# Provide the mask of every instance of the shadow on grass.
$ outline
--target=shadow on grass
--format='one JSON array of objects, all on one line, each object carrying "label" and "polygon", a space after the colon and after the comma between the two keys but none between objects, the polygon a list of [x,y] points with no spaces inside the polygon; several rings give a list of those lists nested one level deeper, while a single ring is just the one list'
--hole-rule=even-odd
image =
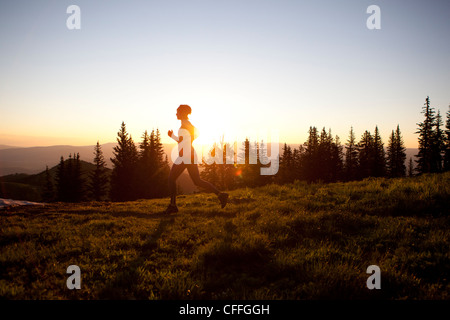
[{"label": "shadow on grass", "polygon": [[6,216],[23,215],[28,217],[29,216],[36,216],[34,215],[45,213],[46,211],[49,207],[48,205],[27,205],[25,206],[10,206],[2,208],[0,208],[0,216]]},{"label": "shadow on grass", "polygon": [[21,215],[27,217],[40,217],[55,214],[62,214],[85,215],[90,216],[96,214],[103,214],[115,217],[131,217],[149,219],[159,219],[173,216],[165,214],[164,209],[158,210],[149,210],[144,208],[124,210],[120,207],[115,207],[108,203],[91,205],[91,203],[52,203],[43,205],[11,206],[0,209],[0,216],[8,216]]},{"label": "shadow on grass", "polygon": [[182,212],[181,214],[187,214],[192,216],[196,216],[209,218],[222,217],[231,218],[236,217],[237,213],[235,212],[229,212],[225,211],[222,209],[216,209],[210,208],[212,209],[202,209],[202,211],[187,210],[185,213]]},{"label": "shadow on grass", "polygon": [[105,285],[105,286],[99,293],[99,299],[105,299],[121,300],[132,299],[148,299],[150,292],[143,292],[138,288],[140,281],[139,269],[144,263],[159,246],[158,242],[162,235],[164,233],[168,226],[174,223],[174,217],[170,218],[162,219],[154,232],[150,234],[145,242],[138,248],[139,250],[137,257],[133,260],[127,263],[122,271],[117,273],[115,277]]},{"label": "shadow on grass", "polygon": [[[274,240],[269,245],[263,242],[246,243],[239,241],[238,232],[230,222],[225,224],[223,237],[198,254],[198,258],[191,274],[201,288],[194,299],[241,299],[245,300],[300,299],[395,299],[409,296],[420,297],[420,288],[414,279],[398,275],[396,269],[383,269],[383,290],[369,290],[366,286],[367,275],[365,261],[370,261],[371,253],[349,251],[347,240],[366,236],[375,238],[377,223],[371,219],[363,222],[355,217],[332,214],[320,216],[315,220],[305,217],[296,219],[278,231],[287,236],[282,240]],[[325,244],[318,247],[310,247],[310,243],[322,243],[334,244],[328,248]],[[290,256],[289,251],[295,253]]]},{"label": "shadow on grass", "polygon": [[202,290],[196,299],[255,300],[275,300],[279,299],[298,300],[337,300],[396,299],[404,297],[420,295],[420,288],[410,280],[387,271],[383,273],[383,290],[369,290],[366,286],[367,275],[365,269],[351,264],[339,264],[339,257],[334,261],[318,261],[314,262],[303,257],[298,257],[295,261],[281,262],[276,259],[275,253],[268,249],[260,247],[251,247],[245,248],[222,243],[202,255],[193,276],[201,285]]},{"label": "shadow on grass", "polygon": [[172,218],[176,216],[173,214],[166,214],[163,209],[163,211],[152,213],[144,213],[136,211],[121,211],[108,213],[108,215],[115,217],[122,217],[126,218],[131,217],[142,219],[159,219]]}]

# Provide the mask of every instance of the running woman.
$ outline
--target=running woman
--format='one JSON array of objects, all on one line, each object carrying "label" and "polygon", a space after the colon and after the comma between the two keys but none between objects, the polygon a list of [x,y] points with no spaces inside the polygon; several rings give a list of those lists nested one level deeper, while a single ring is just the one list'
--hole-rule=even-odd
[{"label": "running woman", "polygon": [[[192,144],[194,140],[197,136],[195,127],[191,123],[188,118],[192,111],[190,106],[186,105],[179,105],[176,115],[178,120],[181,120],[181,126],[178,132],[178,136],[174,135],[172,130],[168,130],[168,136],[178,142],[179,146],[178,158],[174,163],[170,171],[168,180],[169,186],[169,190],[171,197],[170,203],[165,212],[166,213],[172,213],[179,212],[176,203],[176,181],[186,167],[191,178],[195,185],[204,189],[217,195],[223,209],[227,203],[228,198],[228,194],[220,191],[212,184],[200,178],[198,167],[196,161],[196,154]],[[190,139],[191,159],[190,163],[185,163],[181,158],[183,155],[183,147],[180,151],[180,144],[183,138],[181,130],[183,129],[189,131]]]}]

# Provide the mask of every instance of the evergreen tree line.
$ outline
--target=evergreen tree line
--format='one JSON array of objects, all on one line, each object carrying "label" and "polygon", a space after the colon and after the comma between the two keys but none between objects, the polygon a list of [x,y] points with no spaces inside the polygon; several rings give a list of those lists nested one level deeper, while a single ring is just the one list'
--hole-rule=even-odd
[{"label": "evergreen tree line", "polygon": [[434,108],[430,106],[430,100],[428,96],[422,109],[422,113],[425,118],[423,122],[417,124],[418,128],[417,134],[419,134],[418,143],[419,141],[419,152],[416,159],[418,173],[434,173],[450,170],[450,105],[447,114],[445,130],[443,128],[443,121],[439,109],[437,115]]},{"label": "evergreen tree line", "polygon": [[[410,157],[407,168],[406,161],[406,150],[399,125],[392,131],[385,148],[377,125],[373,133],[367,130],[362,134],[361,138],[357,140],[352,126],[345,144],[341,144],[339,136],[333,137],[331,131],[324,128],[319,132],[316,127],[310,127],[307,140],[297,148],[293,148],[285,143],[279,158],[279,172],[274,176],[260,176],[261,163],[258,157],[267,155],[267,151],[262,144],[255,143],[253,147],[247,139],[243,145],[245,157],[245,164],[225,165],[216,163],[203,165],[202,176],[208,180],[217,182],[218,186],[224,189],[232,189],[238,187],[253,187],[272,182],[279,183],[288,183],[297,180],[304,180],[310,182],[330,182],[359,180],[369,177],[402,177],[420,174],[446,171],[450,170],[450,105],[447,115],[445,130],[440,112],[436,112],[430,105],[429,97],[427,97],[422,111],[425,118],[423,122],[418,123],[419,145],[419,151],[414,160]],[[218,150],[223,151],[224,163],[226,158],[225,150],[231,146],[222,142],[223,148]],[[257,154],[257,163],[248,162],[251,154]]]},{"label": "evergreen tree line", "polygon": [[164,150],[159,129],[153,130],[149,135],[146,130],[142,137],[142,141],[137,148],[131,136],[127,131],[125,123],[123,121],[117,139],[118,144],[114,148],[112,161],[113,165],[111,180],[110,197],[112,201],[125,201],[148,198],[164,197],[169,195],[168,184],[169,164],[167,155]]},{"label": "evergreen tree line", "polygon": [[100,144],[97,142],[94,151],[94,162],[95,168],[86,174],[78,153],[72,157],[72,153],[66,160],[62,155],[58,164],[54,183],[47,165],[45,175],[45,182],[42,197],[44,201],[49,202],[53,201],[70,202],[77,202],[89,200],[95,200],[99,201],[107,199],[107,193],[109,180],[109,176],[107,171],[106,164]]},{"label": "evergreen tree line", "polygon": [[[346,146],[341,144],[339,136],[333,137],[331,130],[322,129],[320,134],[316,127],[310,127],[307,141],[297,148],[293,148],[285,143],[279,157],[279,172],[273,176],[261,175],[260,168],[268,165],[267,146],[264,142],[250,142],[247,138],[241,147],[240,152],[234,159],[229,159],[232,164],[227,164],[227,155],[226,150],[235,147],[229,143],[214,144],[209,157],[203,159],[201,176],[208,181],[213,181],[220,189],[227,190],[244,187],[255,187],[264,185],[268,183],[288,183],[297,180],[305,180],[309,182],[328,182],[356,180],[371,176],[404,176],[406,171],[404,162],[406,158],[405,149],[399,126],[390,138],[386,156],[382,140],[377,126],[373,135],[369,131],[365,132],[357,144],[352,127]],[[218,152],[223,159],[220,164],[213,150]]]},{"label": "evergreen tree line", "polygon": [[346,143],[342,145],[339,136],[332,137],[331,128],[327,131],[324,127],[319,134],[317,127],[310,127],[307,141],[295,149],[285,144],[280,157],[280,170],[276,182],[281,183],[287,183],[296,180],[304,180],[310,182],[324,182],[349,181],[363,179],[369,177],[400,177],[406,175],[405,161],[406,157],[405,149],[399,126],[392,132],[386,152],[377,125],[373,134],[367,130],[363,133],[358,143],[352,126]]},{"label": "evergreen tree line", "polygon": [[164,151],[159,130],[152,130],[150,136],[146,130],[142,137],[142,141],[137,148],[123,121],[117,139],[118,144],[114,147],[112,160],[113,166],[112,171],[107,169],[101,146],[98,141],[94,149],[94,163],[95,167],[87,176],[82,168],[79,154],[70,155],[66,160],[61,156],[55,177],[56,182],[54,186],[48,167],[46,168],[44,189],[42,196],[44,201],[76,202],[90,200],[103,201],[101,200],[122,201],[134,200],[138,199],[162,197],[168,196],[168,190],[167,179],[169,171],[168,159]]},{"label": "evergreen tree line", "polygon": [[430,104],[430,100],[427,96],[422,112],[424,120],[418,124],[418,133],[419,150],[415,160],[409,159],[408,168],[406,168],[406,151],[399,125],[390,135],[387,147],[385,150],[377,125],[373,134],[366,130],[357,143],[352,127],[345,145],[341,145],[338,136],[332,137],[330,129],[328,134],[324,128],[319,135],[316,127],[310,127],[309,134],[307,141],[297,149],[285,144],[280,159],[280,171],[276,181],[282,183],[291,182],[295,180],[318,181],[328,182],[357,180],[369,177],[397,177],[412,176],[416,174],[431,173],[436,173],[450,170],[450,105],[444,130],[442,116]]},{"label": "evergreen tree line", "polygon": [[247,137],[238,150],[237,142],[232,143],[226,142],[214,143],[209,151],[207,156],[204,156],[200,165],[200,176],[204,179],[212,182],[221,190],[230,190],[245,187],[257,187],[274,181],[274,176],[261,175],[260,171],[262,167],[268,167],[267,146],[264,141],[258,142],[255,141],[251,142]]},{"label": "evergreen tree line", "polygon": [[[62,155],[57,170],[56,180],[57,186],[56,194],[56,198],[58,201],[71,202],[77,202],[83,200],[84,196],[84,187],[85,181],[82,175],[81,165],[80,158],[80,154],[74,154],[73,159],[71,153],[66,161]],[[48,168],[47,169],[46,176],[49,177]],[[47,178],[47,184],[49,181]]]}]

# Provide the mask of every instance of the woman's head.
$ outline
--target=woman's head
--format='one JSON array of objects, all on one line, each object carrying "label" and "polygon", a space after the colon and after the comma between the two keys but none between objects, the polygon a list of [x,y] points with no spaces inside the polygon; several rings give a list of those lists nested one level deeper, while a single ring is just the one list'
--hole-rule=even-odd
[{"label": "woman's head", "polygon": [[183,119],[187,119],[189,114],[191,114],[191,107],[188,105],[180,105],[177,109],[177,117],[179,120]]}]

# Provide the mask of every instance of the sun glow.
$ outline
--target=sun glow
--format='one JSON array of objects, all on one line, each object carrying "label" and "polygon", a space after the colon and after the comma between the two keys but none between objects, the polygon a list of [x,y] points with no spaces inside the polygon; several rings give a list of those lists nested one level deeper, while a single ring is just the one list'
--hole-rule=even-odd
[{"label": "sun glow", "polygon": [[203,149],[211,148],[214,143],[219,143],[223,140],[226,142],[230,140],[229,138],[232,137],[233,131],[231,127],[227,126],[227,122],[223,118],[221,119],[217,117],[212,118],[211,114],[207,115],[197,115],[189,117],[191,122],[197,129],[198,136],[193,143],[195,147]]}]

